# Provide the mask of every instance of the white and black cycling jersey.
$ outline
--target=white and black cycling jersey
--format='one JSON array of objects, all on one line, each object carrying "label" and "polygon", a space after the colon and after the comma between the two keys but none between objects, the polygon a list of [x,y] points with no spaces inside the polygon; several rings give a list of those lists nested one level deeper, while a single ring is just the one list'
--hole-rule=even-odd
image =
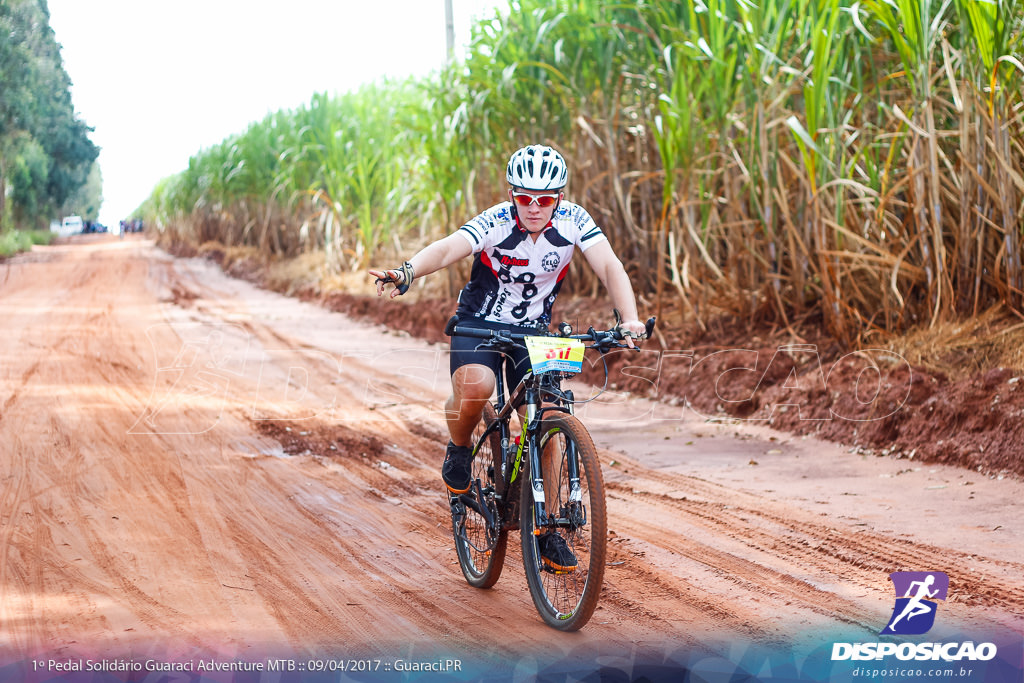
[{"label": "white and black cycling jersey", "polygon": [[534,242],[525,231],[519,228],[510,202],[504,202],[488,209],[460,228],[458,232],[470,242],[475,256],[469,281],[459,296],[458,314],[504,323],[550,325],[553,303],[566,273],[576,245],[583,251],[607,239],[587,211],[578,205],[563,200],[555,211],[550,224]]}]

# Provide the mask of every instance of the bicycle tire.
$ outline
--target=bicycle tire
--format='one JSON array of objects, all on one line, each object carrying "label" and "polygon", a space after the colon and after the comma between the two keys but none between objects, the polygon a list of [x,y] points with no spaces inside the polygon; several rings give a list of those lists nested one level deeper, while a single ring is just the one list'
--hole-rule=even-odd
[{"label": "bicycle tire", "polygon": [[600,598],[607,553],[607,523],[603,479],[595,446],[587,430],[578,419],[568,414],[554,413],[542,419],[538,443],[542,449],[557,448],[557,493],[554,500],[547,500],[547,510],[558,512],[560,518],[570,518],[569,481],[566,469],[568,456],[574,451],[579,462],[581,499],[575,509],[584,513],[573,522],[557,529],[576,556],[578,565],[575,571],[557,573],[543,565],[535,527],[532,487],[525,481],[521,493],[521,538],[524,566],[531,595],[536,608],[547,625],[562,631],[574,631],[583,627],[592,616]]},{"label": "bicycle tire", "polygon": [[[493,406],[487,403],[480,424],[474,434],[474,443],[479,445],[474,459],[471,488],[468,493],[458,497],[459,503],[453,506],[452,519],[452,528],[458,560],[466,581],[472,586],[479,588],[489,588],[497,582],[503,569],[507,546],[508,529],[501,523],[502,512],[495,497],[497,488],[495,478],[500,475],[501,460],[500,445],[500,435],[492,434],[487,440],[479,441],[485,426],[491,424],[496,418]],[[481,512],[485,507],[494,523],[489,524]],[[478,507],[474,510],[473,501]]]}]

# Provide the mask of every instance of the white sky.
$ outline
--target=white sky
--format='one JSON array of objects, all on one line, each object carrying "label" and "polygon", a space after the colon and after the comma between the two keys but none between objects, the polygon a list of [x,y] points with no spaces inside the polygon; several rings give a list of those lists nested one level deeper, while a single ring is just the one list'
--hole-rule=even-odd
[{"label": "white sky", "polygon": [[[294,108],[309,101],[314,92],[346,92],[382,76],[426,75],[440,67],[445,57],[445,0],[291,0],[281,3],[255,3],[244,0],[177,0],[173,2],[141,0],[49,0],[50,23],[62,48],[63,63],[73,83],[72,96],[75,110],[94,131],[90,138],[99,146],[104,198],[99,221],[114,228],[148,197],[158,180],[186,169],[191,155],[224,139],[274,111]],[[508,0],[454,0],[456,56],[462,55],[472,18],[491,14],[494,7],[507,7]]]}]

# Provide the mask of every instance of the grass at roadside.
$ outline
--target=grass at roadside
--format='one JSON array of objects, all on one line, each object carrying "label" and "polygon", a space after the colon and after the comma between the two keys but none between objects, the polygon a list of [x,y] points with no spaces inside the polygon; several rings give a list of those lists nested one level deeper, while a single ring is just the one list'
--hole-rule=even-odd
[{"label": "grass at roadside", "polygon": [[0,258],[7,258],[15,254],[31,250],[32,246],[37,244],[42,245],[48,244],[52,241],[53,237],[52,233],[48,231],[23,231],[13,230],[0,234]]}]

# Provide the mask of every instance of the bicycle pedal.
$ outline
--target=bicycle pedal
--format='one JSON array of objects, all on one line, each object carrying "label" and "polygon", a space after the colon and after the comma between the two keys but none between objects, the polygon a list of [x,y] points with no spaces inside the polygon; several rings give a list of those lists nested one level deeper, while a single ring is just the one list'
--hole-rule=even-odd
[{"label": "bicycle pedal", "polygon": [[553,574],[557,576],[562,576],[566,575],[575,574],[577,570],[575,569],[569,570],[555,569],[546,565],[541,569],[545,572]]}]

